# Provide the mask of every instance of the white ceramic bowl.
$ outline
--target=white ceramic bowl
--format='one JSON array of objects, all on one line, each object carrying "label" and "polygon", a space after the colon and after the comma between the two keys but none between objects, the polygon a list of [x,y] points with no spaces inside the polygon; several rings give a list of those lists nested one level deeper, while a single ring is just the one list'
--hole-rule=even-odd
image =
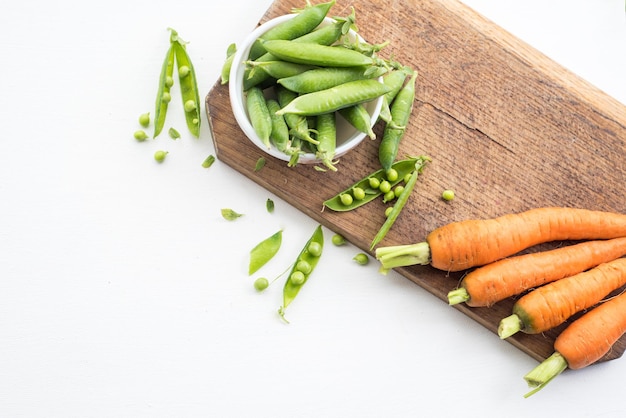
[{"label": "white ceramic bowl", "polygon": [[[245,63],[249,54],[250,49],[255,40],[271,28],[295,16],[291,14],[275,18],[263,24],[250,33],[239,46],[234,56],[229,79],[229,93],[232,109],[238,124],[248,138],[261,150],[281,160],[289,161],[290,157],[274,147],[267,148],[256,134],[251,124],[245,105],[245,94],[243,88],[243,78],[246,67]],[[341,157],[360,143],[367,135],[359,131],[342,118],[337,117],[337,140],[335,157]],[[382,97],[364,104],[370,115],[373,124],[375,124],[379,116],[382,105]],[[305,153],[300,156],[299,163],[309,164],[321,162],[313,153]],[[349,36],[354,40],[358,39],[363,40],[354,31],[350,31]],[[320,26],[332,24],[334,20],[327,17]]]}]

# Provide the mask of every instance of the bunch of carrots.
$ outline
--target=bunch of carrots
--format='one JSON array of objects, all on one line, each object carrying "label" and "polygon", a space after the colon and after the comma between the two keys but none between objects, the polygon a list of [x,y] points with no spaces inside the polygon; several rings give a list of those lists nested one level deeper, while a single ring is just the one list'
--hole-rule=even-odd
[{"label": "bunch of carrots", "polygon": [[[449,304],[465,303],[473,307],[488,307],[507,298],[524,294],[515,303],[511,314],[500,322],[498,333],[504,340],[519,331],[534,334],[543,332],[566,322],[576,314],[581,314],[559,334],[554,343],[554,353],[524,377],[532,389],[525,397],[536,393],[567,368],[579,369],[594,363],[606,355],[626,331],[626,293],[610,296],[626,285],[626,245],[626,214],[561,207],[540,208],[487,220],[471,220],[452,223],[436,229],[428,235],[425,242],[414,244],[378,248],[375,253],[383,271],[400,266],[427,264],[445,271],[459,271],[475,268],[463,277],[459,287],[448,294]],[[581,241],[580,243],[545,251],[516,255],[521,252],[536,245],[555,241]]]}]

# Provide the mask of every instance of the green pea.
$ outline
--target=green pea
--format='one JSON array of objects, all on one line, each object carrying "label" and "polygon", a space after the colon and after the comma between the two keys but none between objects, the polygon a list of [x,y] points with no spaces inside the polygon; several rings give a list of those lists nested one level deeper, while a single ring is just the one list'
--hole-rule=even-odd
[{"label": "green pea", "polygon": [[353,197],[352,195],[348,193],[345,193],[340,196],[341,203],[346,206],[347,206],[351,205],[353,201]]},{"label": "green pea", "polygon": [[169,76],[167,76],[165,80],[165,85],[168,87],[172,87],[174,83],[174,81],[173,77]]},{"label": "green pea", "polygon": [[319,257],[321,255],[322,251],[322,247],[320,243],[316,241],[312,242],[308,245],[307,249],[310,254],[315,257]]},{"label": "green pea", "polygon": [[148,136],[145,131],[141,130],[138,130],[134,132],[134,137],[136,140],[141,142],[148,138]]},{"label": "green pea", "polygon": [[360,187],[354,187],[353,190],[352,189],[354,199],[359,200],[363,200],[365,197],[365,191]]},{"label": "green pea", "polygon": [[160,163],[164,161],[168,153],[168,151],[159,150],[155,152],[154,157],[155,160]]},{"label": "green pea", "polygon": [[183,65],[179,67],[178,72],[179,76],[181,79],[187,77],[190,73],[190,69],[188,66],[184,65]]},{"label": "green pea", "polygon": [[293,284],[297,286],[303,284],[305,280],[305,275],[303,272],[299,271],[295,271],[290,275],[290,279]]},{"label": "green pea", "polygon": [[261,292],[269,287],[269,283],[268,279],[264,277],[259,277],[261,278],[257,278],[254,282],[254,287],[257,291]]},{"label": "green pea", "polygon": [[331,239],[333,244],[336,246],[341,246],[347,243],[346,242],[345,238],[342,235],[338,234],[334,234]]},{"label": "green pea", "polygon": [[369,262],[369,257],[364,253],[360,253],[356,255],[355,255],[353,259],[356,262],[360,265],[367,265]]},{"label": "green pea", "polygon": [[271,260],[281,247],[282,239],[282,230],[279,231],[266,238],[257,244],[250,252],[250,257],[248,274],[251,275],[257,271],[270,260]]},{"label": "green pea", "polygon": [[312,270],[310,263],[305,260],[299,260],[296,265],[295,270],[301,272],[306,275],[310,273]]},{"label": "green pea", "polygon": [[403,179],[404,183],[408,183],[409,179],[410,181],[411,175],[413,173],[407,173],[404,177]]},{"label": "green pea", "polygon": [[453,200],[455,196],[455,192],[453,190],[447,189],[442,192],[442,196],[443,200],[448,201],[449,201]]},{"label": "green pea", "polygon": [[393,182],[397,180],[398,178],[398,171],[393,168],[388,168],[390,169],[386,170],[386,178],[391,182]]},{"label": "green pea", "polygon": [[389,207],[387,207],[384,213],[385,215],[385,217],[389,217],[389,216],[391,213],[393,209],[393,207],[391,206]]},{"label": "green pea", "polygon": [[368,182],[369,186],[373,189],[378,189],[380,186],[380,179],[379,179],[375,177],[370,177],[368,180]]},{"label": "green pea", "polygon": [[396,197],[395,193],[393,190],[389,190],[384,196],[383,198],[383,202],[386,203],[391,201],[395,199]]},{"label": "green pea", "polygon": [[138,120],[140,125],[145,128],[149,126],[150,122],[150,113],[148,112],[140,115]]},{"label": "green pea", "polygon": [[184,108],[185,112],[191,112],[195,110],[196,110],[196,102],[195,104],[194,100],[187,100],[184,104]]},{"label": "green pea", "polygon": [[381,192],[381,193],[385,194],[389,192],[390,191],[392,186],[390,182],[386,180],[382,180],[380,184],[379,189]]},{"label": "green pea", "polygon": [[399,185],[395,187],[393,191],[394,191],[394,193],[395,197],[399,197],[402,192],[403,192],[405,186]]},{"label": "green pea", "polygon": [[165,103],[169,103],[171,100],[171,96],[169,92],[164,92],[162,96],[161,97],[162,102]]}]

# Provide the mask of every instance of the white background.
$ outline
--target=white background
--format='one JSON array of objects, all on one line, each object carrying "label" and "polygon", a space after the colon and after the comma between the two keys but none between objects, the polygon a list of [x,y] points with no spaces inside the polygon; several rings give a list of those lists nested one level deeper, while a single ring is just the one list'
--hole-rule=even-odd
[{"label": "white background", "polygon": [[[247,252],[259,241],[282,227],[285,233],[281,252],[259,273],[273,278],[290,264],[317,224],[219,161],[207,170],[199,165],[214,150],[204,112],[201,139],[194,139],[186,131],[176,90],[165,127],[174,126],[184,135],[175,142],[165,134],[140,144],[133,139],[139,113],[152,111],[160,68],[168,43],[167,27],[174,27],[186,41],[198,75],[201,94],[204,98],[218,77],[228,44],[240,41],[252,30],[272,1],[145,1],[135,0],[98,2],[22,0],[3,5],[0,15],[0,300],[0,417],[292,417],[541,416],[614,417],[626,414],[623,394],[626,359],[563,374],[531,399],[522,398],[527,389],[522,377],[538,363],[398,274],[378,275],[376,262],[362,268],[351,261],[356,247],[332,247],[328,229],[326,253],[310,281],[287,311],[290,326],[278,320],[282,281],[276,282],[263,294],[256,293],[247,274]],[[617,99],[626,104],[626,23],[623,0],[466,0],[468,5]],[[235,222],[226,222],[219,213],[224,206],[246,214]],[[151,158],[157,148],[170,151],[161,166]],[[277,204],[273,215],[264,211],[267,197]]]}]

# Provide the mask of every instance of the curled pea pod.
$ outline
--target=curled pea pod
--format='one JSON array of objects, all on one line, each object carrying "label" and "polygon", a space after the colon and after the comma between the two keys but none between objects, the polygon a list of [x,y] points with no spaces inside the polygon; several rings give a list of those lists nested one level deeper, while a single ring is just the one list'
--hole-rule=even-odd
[{"label": "curled pea pod", "polygon": [[391,106],[391,121],[384,126],[383,137],[379,145],[379,160],[383,169],[388,169],[396,158],[400,142],[404,134],[413,106],[415,95],[415,85],[418,72],[414,71],[411,77],[398,93]]},{"label": "curled pea pod", "polygon": [[322,68],[315,68],[289,77],[279,78],[277,82],[290,90],[300,94],[304,94],[327,89],[347,82],[371,78],[366,72],[366,67],[324,67]]},{"label": "curled pea pod", "polygon": [[293,41],[285,40],[272,40],[263,42],[264,48],[274,56],[286,61],[304,64],[328,67],[348,67],[369,66],[377,64],[377,60],[354,50],[339,46],[330,46],[311,43],[297,43]]},{"label": "curled pea pod", "polygon": [[187,126],[189,130],[195,137],[199,137],[200,125],[201,118],[200,113],[201,103],[200,105],[199,94],[197,84],[197,80],[194,68],[186,49],[187,42],[183,41],[173,29],[170,29],[171,33],[171,41],[173,44],[176,57],[176,61],[185,116]]},{"label": "curled pea pod", "polygon": [[[390,187],[394,187],[402,181],[404,177],[411,174],[417,167],[421,167],[425,162],[425,157],[418,157],[402,160],[394,163],[392,167],[397,174],[396,180],[388,180],[386,177],[386,171],[382,169],[376,171],[358,181],[348,188],[329,199],[324,202],[324,206],[334,211],[342,212],[353,210],[374,200],[386,192],[378,187],[373,187],[372,184],[379,185],[384,181],[388,181]],[[362,191],[365,193],[360,193],[356,196],[353,195],[354,190]],[[346,199],[345,196],[349,196],[353,199]]]},{"label": "curled pea pod", "polygon": [[422,156],[417,159],[414,168],[414,170],[411,175],[404,188],[398,197],[391,211],[387,216],[386,220],[381,227],[373,239],[370,245],[370,251],[384,238],[395,222],[405,205],[416,184],[419,175],[423,170],[426,163],[430,161],[430,157]]},{"label": "curled pea pod", "polygon": [[316,127],[318,144],[317,146],[316,157],[321,160],[326,167],[333,171],[337,171],[337,169],[332,162],[335,155],[337,131],[336,128],[336,114],[332,112],[330,113],[324,114],[317,116]]},{"label": "curled pea pod", "polygon": [[331,7],[335,4],[335,0],[324,3],[321,3],[314,6],[308,5],[297,13],[294,17],[277,25],[263,34],[262,38],[253,43],[250,52],[249,59],[255,59],[263,55],[266,51],[262,43],[262,39],[267,40],[290,40],[304,35],[312,31],[323,21]]},{"label": "curled pea pod", "polygon": [[321,257],[324,244],[324,239],[322,227],[318,225],[314,232],[298,256],[290,272],[283,289],[283,305],[279,308],[278,312],[282,319],[288,322],[285,318],[285,310],[296,297],[309,278]]},{"label": "curled pea pod", "polygon": [[284,106],[277,114],[285,114],[289,113],[309,116],[313,116],[336,111],[343,108],[370,101],[379,97],[389,91],[389,88],[379,81],[370,79],[347,82],[324,90],[301,95],[294,99],[286,106]]},{"label": "curled pea pod", "polygon": [[262,90],[258,87],[253,87],[246,92],[246,108],[253,128],[263,143],[268,149],[271,146],[270,137],[272,130],[272,121],[265,97]]},{"label": "curled pea pod", "polygon": [[168,107],[171,97],[170,90],[173,83],[173,74],[175,63],[175,55],[174,46],[170,45],[163,63],[159,80],[159,86],[156,100],[154,122],[154,131],[153,138],[156,138],[161,132],[164,126]]}]

